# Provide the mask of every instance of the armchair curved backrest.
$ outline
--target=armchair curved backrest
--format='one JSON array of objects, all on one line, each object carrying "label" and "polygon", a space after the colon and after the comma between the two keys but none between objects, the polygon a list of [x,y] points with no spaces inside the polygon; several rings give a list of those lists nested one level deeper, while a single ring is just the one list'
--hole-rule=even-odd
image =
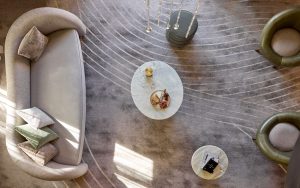
[{"label": "armchair curved backrest", "polygon": [[295,66],[300,65],[300,55],[298,54],[294,56],[287,57],[283,57],[274,52],[271,46],[272,39],[275,32],[281,29],[286,28],[293,28],[299,31],[300,33],[300,7],[295,7],[283,11],[277,14],[270,19],[262,30],[260,42],[260,52],[268,59],[274,64],[277,66]]}]

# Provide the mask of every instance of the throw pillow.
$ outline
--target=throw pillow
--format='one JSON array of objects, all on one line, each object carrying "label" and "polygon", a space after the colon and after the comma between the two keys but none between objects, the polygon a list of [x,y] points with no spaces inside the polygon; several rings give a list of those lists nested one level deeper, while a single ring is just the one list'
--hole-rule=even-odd
[{"label": "throw pillow", "polygon": [[284,57],[293,56],[299,53],[300,49],[300,34],[297,30],[290,28],[284,28],[286,29],[282,29],[276,32],[273,36],[271,44],[273,50],[279,55]]},{"label": "throw pillow", "polygon": [[30,29],[30,30],[24,37],[20,44],[18,51],[18,55],[24,56],[25,57],[31,60],[38,60],[41,55],[43,52],[48,42],[48,38],[44,35],[34,26]]},{"label": "throw pillow", "polygon": [[36,129],[44,127],[48,125],[56,123],[48,116],[48,115],[38,108],[36,107],[34,107],[32,108],[20,110],[17,110],[16,113],[26,121],[32,128]]},{"label": "throw pillow", "polygon": [[281,151],[292,151],[294,147],[299,135],[299,131],[294,125],[287,123],[279,123],[272,128],[269,134],[269,138],[270,142],[273,146]]},{"label": "throw pillow", "polygon": [[29,141],[25,141],[25,142],[18,144],[18,147],[24,151],[30,158],[38,164],[43,166],[47,164],[58,152],[57,148],[53,145],[49,143],[43,146],[39,149],[37,150],[33,148]]},{"label": "throw pillow", "polygon": [[48,127],[44,127],[40,129],[33,129],[30,125],[26,124],[24,125],[17,126],[16,125],[15,130],[27,139],[33,147],[34,149],[38,149],[44,145],[58,138],[58,135]]}]

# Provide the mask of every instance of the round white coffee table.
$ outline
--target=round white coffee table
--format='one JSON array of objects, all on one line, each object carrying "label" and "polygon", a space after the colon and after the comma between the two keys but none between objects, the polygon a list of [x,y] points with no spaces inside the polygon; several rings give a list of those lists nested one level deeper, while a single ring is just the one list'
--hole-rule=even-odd
[{"label": "round white coffee table", "polygon": [[[213,180],[219,178],[224,175],[228,167],[228,158],[226,154],[223,150],[216,146],[211,145],[208,145],[201,147],[195,151],[192,157],[191,162],[192,168],[195,173],[200,177],[207,180]],[[208,153],[216,155],[219,157],[219,162],[218,166],[214,169],[214,173],[212,173],[212,174],[206,171],[202,170],[204,163],[205,158]]]},{"label": "round white coffee table", "polygon": [[[145,63],[138,68],[134,74],[131,83],[131,94],[134,102],[138,109],[146,116],[152,119],[159,120],[167,119],[176,113],[181,105],[183,100],[183,87],[182,82],[176,71],[172,67],[165,63],[160,61],[151,61]],[[166,89],[169,94],[171,101],[169,105],[166,109],[162,109],[154,108],[150,102],[150,96],[154,91],[159,90],[163,90]],[[145,69],[150,66],[153,70],[153,77],[145,77]]]}]

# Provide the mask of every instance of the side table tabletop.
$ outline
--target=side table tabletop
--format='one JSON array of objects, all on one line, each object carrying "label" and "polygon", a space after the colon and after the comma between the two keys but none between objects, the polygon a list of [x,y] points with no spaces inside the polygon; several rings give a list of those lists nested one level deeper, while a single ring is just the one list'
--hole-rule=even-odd
[{"label": "side table tabletop", "polygon": [[[191,161],[192,168],[195,173],[200,177],[207,180],[212,180],[217,179],[224,175],[228,167],[228,158],[226,154],[223,150],[216,146],[210,145],[205,145],[207,146],[203,146],[196,150],[193,155]],[[219,158],[219,163],[212,174],[208,172],[203,170],[202,168],[204,164],[204,160],[207,153],[212,153],[218,156]]]}]

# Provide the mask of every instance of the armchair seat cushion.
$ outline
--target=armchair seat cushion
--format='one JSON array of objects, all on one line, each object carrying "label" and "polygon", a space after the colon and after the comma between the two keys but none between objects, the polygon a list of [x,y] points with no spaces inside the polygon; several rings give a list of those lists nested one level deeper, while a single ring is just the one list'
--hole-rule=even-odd
[{"label": "armchair seat cushion", "polygon": [[269,139],[271,144],[276,148],[281,151],[292,151],[299,136],[299,131],[294,125],[287,123],[278,123],[278,124],[274,126],[271,130],[269,134]]},{"label": "armchair seat cushion", "polygon": [[300,34],[297,30],[290,28],[283,28],[285,29],[278,30],[273,36],[271,44],[273,50],[279,55],[285,57],[293,56],[298,54],[300,50]]}]

